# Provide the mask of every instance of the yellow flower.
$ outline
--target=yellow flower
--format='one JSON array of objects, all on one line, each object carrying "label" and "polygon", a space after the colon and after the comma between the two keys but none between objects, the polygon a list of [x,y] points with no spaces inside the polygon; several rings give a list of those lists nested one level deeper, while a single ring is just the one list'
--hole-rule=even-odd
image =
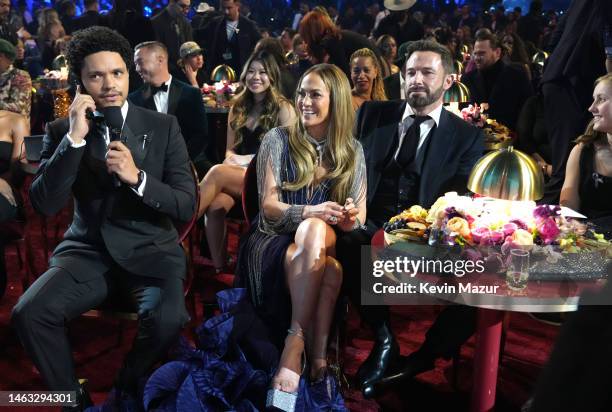
[{"label": "yellow flower", "polygon": [[457,233],[466,239],[470,234],[470,230],[468,222],[464,219],[460,217],[455,217],[450,219],[447,223],[447,228],[452,232]]},{"label": "yellow flower", "polygon": [[533,237],[531,233],[523,229],[518,229],[514,231],[512,235],[512,239],[515,244],[519,246],[533,246]]}]

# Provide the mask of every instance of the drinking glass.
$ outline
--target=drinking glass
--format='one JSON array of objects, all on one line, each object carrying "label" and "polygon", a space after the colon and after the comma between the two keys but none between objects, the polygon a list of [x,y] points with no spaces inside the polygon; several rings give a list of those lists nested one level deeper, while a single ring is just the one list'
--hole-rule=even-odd
[{"label": "drinking glass", "polygon": [[520,291],[526,287],[529,276],[529,252],[521,249],[512,249],[510,253],[510,258],[506,273],[506,281],[507,285],[511,290]]}]

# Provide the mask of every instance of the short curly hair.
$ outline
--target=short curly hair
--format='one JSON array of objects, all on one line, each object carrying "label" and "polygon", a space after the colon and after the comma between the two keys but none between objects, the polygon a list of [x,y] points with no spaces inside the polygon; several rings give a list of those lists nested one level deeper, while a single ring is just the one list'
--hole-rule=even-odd
[{"label": "short curly hair", "polygon": [[132,64],[133,58],[133,53],[128,40],[117,32],[109,28],[98,26],[92,26],[75,32],[68,45],[66,55],[70,69],[77,78],[81,79],[81,71],[84,59],[88,56],[95,53],[106,51],[119,53],[129,70]]}]

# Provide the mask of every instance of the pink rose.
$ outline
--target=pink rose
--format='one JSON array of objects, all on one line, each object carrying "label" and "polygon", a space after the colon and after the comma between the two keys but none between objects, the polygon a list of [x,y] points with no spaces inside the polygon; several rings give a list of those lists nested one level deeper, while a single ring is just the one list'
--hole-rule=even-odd
[{"label": "pink rose", "polygon": [[537,225],[537,229],[541,239],[544,244],[550,244],[554,242],[559,235],[560,231],[554,219],[555,218],[547,218],[543,219],[538,219]]},{"label": "pink rose", "polygon": [[508,223],[503,225],[503,231],[505,236],[509,236],[513,235],[518,228],[518,225],[514,223]]}]

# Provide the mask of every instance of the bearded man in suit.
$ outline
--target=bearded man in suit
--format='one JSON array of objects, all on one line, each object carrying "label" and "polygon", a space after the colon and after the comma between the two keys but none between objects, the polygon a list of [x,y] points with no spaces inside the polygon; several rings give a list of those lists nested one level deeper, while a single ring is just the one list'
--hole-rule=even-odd
[{"label": "bearded man in suit", "polygon": [[[176,118],[128,104],[127,99],[132,52],[127,40],[111,29],[95,26],[77,32],[69,44],[67,55],[71,69],[80,83],[67,117],[48,124],[44,137],[41,164],[30,190],[31,205],[39,212],[48,216],[56,214],[74,197],[73,221],[50,259],[49,269],[33,283],[19,300],[13,311],[13,321],[23,344],[50,390],[75,391],[77,404],[62,410],[81,411],[91,402],[75,376],[74,365],[65,327],[68,322],[112,297],[131,302],[138,315],[138,332],[115,382],[119,410],[141,410],[136,397],[139,380],[145,377],[175,339],[188,319],[183,293],[183,282],[186,272],[186,259],[172,221],[189,221],[193,215],[196,201],[195,183],[189,167],[187,151]],[[90,120],[101,112],[106,115],[105,122]],[[109,126],[111,112],[120,117]]]},{"label": "bearded man in suit", "polygon": [[417,365],[399,363],[399,348],[389,324],[389,311],[387,306],[361,306],[360,259],[353,258],[363,245],[369,245],[374,234],[393,216],[412,205],[420,205],[428,209],[438,197],[449,191],[467,192],[467,180],[473,166],[483,153],[484,136],[481,131],[443,108],[443,94],[452,84],[453,63],[449,51],[435,42],[421,40],[412,43],[407,49],[406,62],[404,70],[406,101],[365,102],[357,115],[356,136],[364,147],[368,179],[368,217],[364,228],[340,235],[335,248],[345,274],[345,289],[352,301],[359,309],[362,318],[375,332],[375,344],[367,359],[358,370],[357,379],[365,397],[377,395],[377,387],[388,375],[411,376],[433,367],[433,360],[439,356],[445,356],[471,335],[472,331],[454,326],[455,320],[468,318],[466,324],[474,318],[474,311],[458,306],[449,306],[430,330],[422,348],[428,355],[419,357]]}]

